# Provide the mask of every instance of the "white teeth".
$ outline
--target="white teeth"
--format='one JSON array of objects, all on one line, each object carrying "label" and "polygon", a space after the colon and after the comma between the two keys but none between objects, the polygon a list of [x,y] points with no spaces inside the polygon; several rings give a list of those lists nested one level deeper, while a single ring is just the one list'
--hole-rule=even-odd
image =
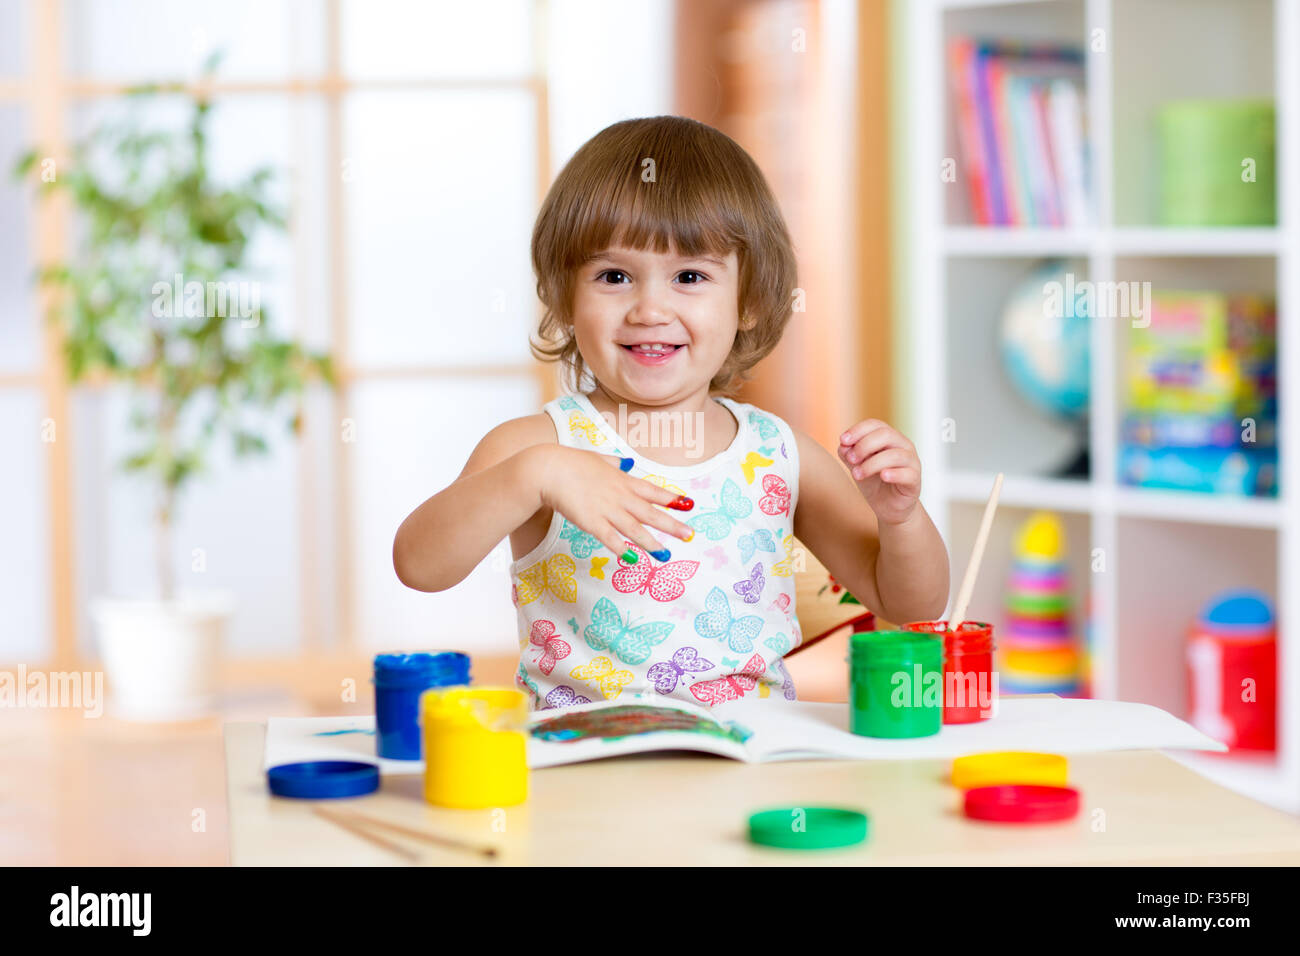
[{"label": "white teeth", "polygon": [[635,349],[644,352],[656,352],[660,353],[672,350],[677,347],[667,344],[643,344],[632,347]]}]

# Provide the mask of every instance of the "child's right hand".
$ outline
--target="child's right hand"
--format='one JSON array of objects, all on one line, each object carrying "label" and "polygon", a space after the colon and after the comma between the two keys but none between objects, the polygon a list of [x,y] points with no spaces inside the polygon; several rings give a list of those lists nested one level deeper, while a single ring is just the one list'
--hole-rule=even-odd
[{"label": "child's right hand", "polygon": [[665,548],[646,528],[654,528],[684,540],[690,540],[694,533],[692,528],[659,509],[656,505],[683,510],[693,507],[692,501],[640,478],[633,478],[622,470],[620,457],[559,445],[549,445],[541,465],[540,487],[542,503],[560,514],[581,530],[593,536],[615,555],[622,555],[627,549],[625,542],[630,540],[648,553]]}]

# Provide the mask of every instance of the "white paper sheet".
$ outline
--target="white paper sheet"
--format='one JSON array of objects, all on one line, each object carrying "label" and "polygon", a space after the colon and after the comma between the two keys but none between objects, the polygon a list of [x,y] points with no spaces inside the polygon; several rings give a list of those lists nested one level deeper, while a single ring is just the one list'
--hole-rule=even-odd
[{"label": "white paper sheet", "polygon": [[1116,701],[1046,697],[1000,699],[995,718],[971,724],[944,725],[937,736],[893,740],[865,737],[848,733],[848,704],[804,702],[741,701],[714,708],[717,716],[751,726],[763,752],[779,760],[782,752],[803,754],[809,750],[835,750],[844,759],[906,759],[951,758],[970,753],[1013,750],[1066,754],[1131,749],[1174,749],[1226,751],[1226,747],[1183,721],[1152,705]]},{"label": "white paper sheet", "polygon": [[[716,716],[751,726],[762,751],[777,759],[918,759],[951,758],[970,753],[1006,750],[1030,750],[1065,754],[1130,749],[1227,750],[1225,746],[1164,711],[1150,705],[1113,701],[1048,698],[1001,699],[994,719],[966,725],[945,725],[937,736],[892,741],[849,734],[847,704],[773,701],[740,701],[715,708]],[[376,754],[373,716],[268,719],[264,767],[305,760],[359,760],[378,764],[385,774],[422,773],[423,762],[379,759]],[[567,744],[529,740],[530,764],[554,765]]]}]

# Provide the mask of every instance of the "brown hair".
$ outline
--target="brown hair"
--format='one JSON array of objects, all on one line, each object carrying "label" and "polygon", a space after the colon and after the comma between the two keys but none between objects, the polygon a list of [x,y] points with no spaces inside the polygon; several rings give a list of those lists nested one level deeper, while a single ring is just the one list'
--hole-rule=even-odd
[{"label": "brown hair", "polygon": [[587,370],[574,338],[572,316],[575,271],[591,256],[614,246],[691,256],[737,252],[739,270],[738,303],[741,325],[727,360],[709,383],[712,391],[726,391],[748,378],[747,373],[776,346],[790,317],[797,278],[794,248],[777,202],[756,163],[734,140],[708,125],[677,115],[619,121],[596,134],[575,153],[554,181],[540,209],[533,232],[531,250],[538,295],[545,308],[537,330],[539,341],[529,341],[533,355],[543,361],[561,361],[573,389],[578,389]]}]

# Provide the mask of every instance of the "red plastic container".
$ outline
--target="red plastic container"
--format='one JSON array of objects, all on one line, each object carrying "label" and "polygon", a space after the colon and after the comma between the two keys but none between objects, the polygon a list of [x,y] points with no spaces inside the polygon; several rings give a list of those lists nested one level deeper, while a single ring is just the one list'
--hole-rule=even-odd
[{"label": "red plastic container", "polygon": [[944,636],[944,699],[943,724],[971,723],[992,717],[997,695],[993,661],[993,625],[982,622],[964,621],[957,631],[950,630],[946,621],[916,622],[903,625],[901,630],[938,634]]},{"label": "red plastic container", "polygon": [[1231,750],[1276,751],[1276,702],[1277,698],[1276,633],[1271,625],[1252,634],[1231,634],[1199,622],[1191,628],[1187,647],[1189,678],[1190,723],[1210,736],[1228,745]]}]

